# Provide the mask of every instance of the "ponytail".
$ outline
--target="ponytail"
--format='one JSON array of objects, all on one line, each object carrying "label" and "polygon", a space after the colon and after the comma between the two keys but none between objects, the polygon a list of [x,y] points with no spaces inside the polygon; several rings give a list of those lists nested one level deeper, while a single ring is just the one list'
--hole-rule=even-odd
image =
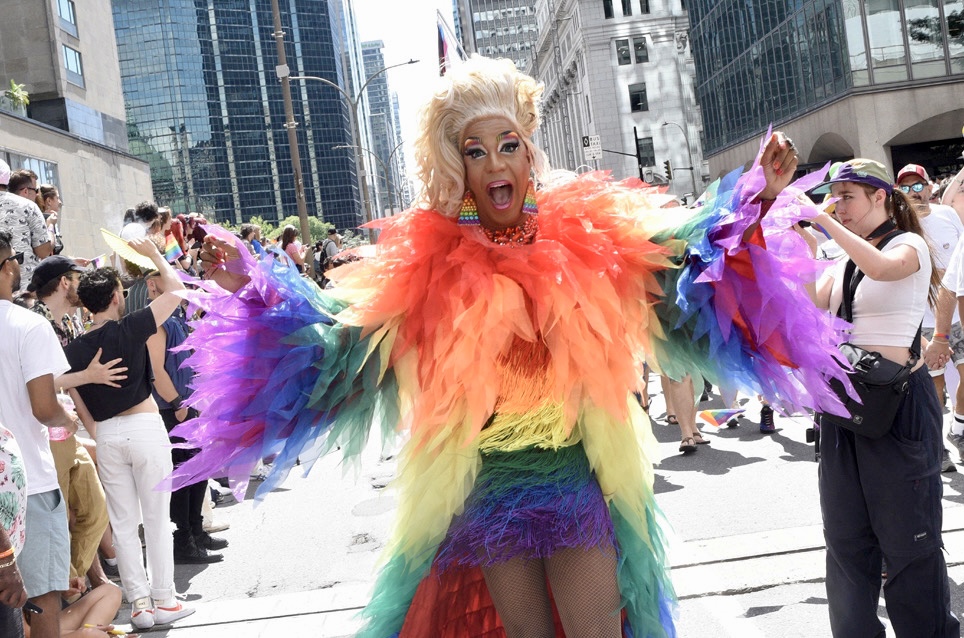
[{"label": "ponytail", "polygon": [[[905,194],[895,188],[885,201],[885,208],[888,214],[893,220],[898,229],[907,232],[912,232],[926,239],[918,215],[914,206]],[[928,293],[928,302],[932,307],[936,306],[939,289],[942,285],[941,276],[934,262],[932,249],[928,245],[931,262],[931,275]]]}]

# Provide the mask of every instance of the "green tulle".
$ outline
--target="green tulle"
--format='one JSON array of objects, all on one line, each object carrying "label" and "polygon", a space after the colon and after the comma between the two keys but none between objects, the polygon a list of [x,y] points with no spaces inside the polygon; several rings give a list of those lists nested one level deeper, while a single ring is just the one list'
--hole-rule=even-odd
[{"label": "green tulle", "polygon": [[359,615],[369,623],[357,634],[355,638],[387,638],[400,632],[417,589],[422,579],[427,576],[431,568],[433,553],[410,560],[405,555],[394,555],[382,569],[376,582],[374,593],[369,603]]}]

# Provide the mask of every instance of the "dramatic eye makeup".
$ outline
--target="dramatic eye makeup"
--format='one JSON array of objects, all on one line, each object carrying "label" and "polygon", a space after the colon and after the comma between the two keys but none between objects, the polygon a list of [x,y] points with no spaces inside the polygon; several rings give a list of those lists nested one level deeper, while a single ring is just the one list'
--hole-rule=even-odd
[{"label": "dramatic eye makeup", "polygon": [[512,131],[506,131],[501,133],[497,137],[497,146],[500,151],[510,150],[513,151],[517,149],[521,144],[521,139],[518,134]]},{"label": "dramatic eye makeup", "polygon": [[480,138],[474,137],[468,137],[463,143],[463,154],[467,156],[475,157],[479,154],[484,154],[485,150]]}]

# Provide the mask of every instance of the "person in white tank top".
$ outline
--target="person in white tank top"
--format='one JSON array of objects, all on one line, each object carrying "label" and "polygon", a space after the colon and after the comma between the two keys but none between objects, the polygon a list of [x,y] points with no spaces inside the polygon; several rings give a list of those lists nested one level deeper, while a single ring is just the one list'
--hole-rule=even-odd
[{"label": "person in white tank top", "polygon": [[[898,638],[924,636],[947,638],[960,636],[960,623],[951,611],[946,564],[942,553],[941,410],[925,364],[920,360],[914,367],[891,428],[880,438],[865,437],[821,417],[819,487],[827,551],[826,587],[832,634],[836,638],[883,636],[885,628],[878,617],[882,564],[885,559],[888,574],[884,592],[890,623]],[[895,188],[885,167],[873,160],[857,159],[843,163],[831,180],[814,191],[829,189],[836,201],[834,216],[823,212],[811,221],[826,231],[864,275],[854,294],[851,342],[902,365],[910,359],[910,345],[917,335],[929,298],[936,296],[937,280],[917,216],[905,195]],[[809,290],[816,305],[834,312],[842,299],[843,262],[827,271]],[[895,230],[903,231],[879,251],[878,244]],[[801,235],[815,251],[816,238],[801,229]]]}]

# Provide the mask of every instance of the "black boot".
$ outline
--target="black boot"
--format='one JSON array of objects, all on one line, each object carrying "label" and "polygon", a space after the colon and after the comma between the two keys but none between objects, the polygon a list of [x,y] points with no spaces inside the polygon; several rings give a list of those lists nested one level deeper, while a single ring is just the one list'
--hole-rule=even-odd
[{"label": "black boot", "polygon": [[174,533],[174,560],[175,564],[208,564],[222,561],[223,555],[216,553],[209,553],[205,548],[198,545],[194,536],[189,533],[178,531]]},{"label": "black boot", "polygon": [[222,550],[228,546],[228,541],[222,538],[214,537],[206,532],[202,532],[194,535],[194,539],[198,547],[207,550]]}]

